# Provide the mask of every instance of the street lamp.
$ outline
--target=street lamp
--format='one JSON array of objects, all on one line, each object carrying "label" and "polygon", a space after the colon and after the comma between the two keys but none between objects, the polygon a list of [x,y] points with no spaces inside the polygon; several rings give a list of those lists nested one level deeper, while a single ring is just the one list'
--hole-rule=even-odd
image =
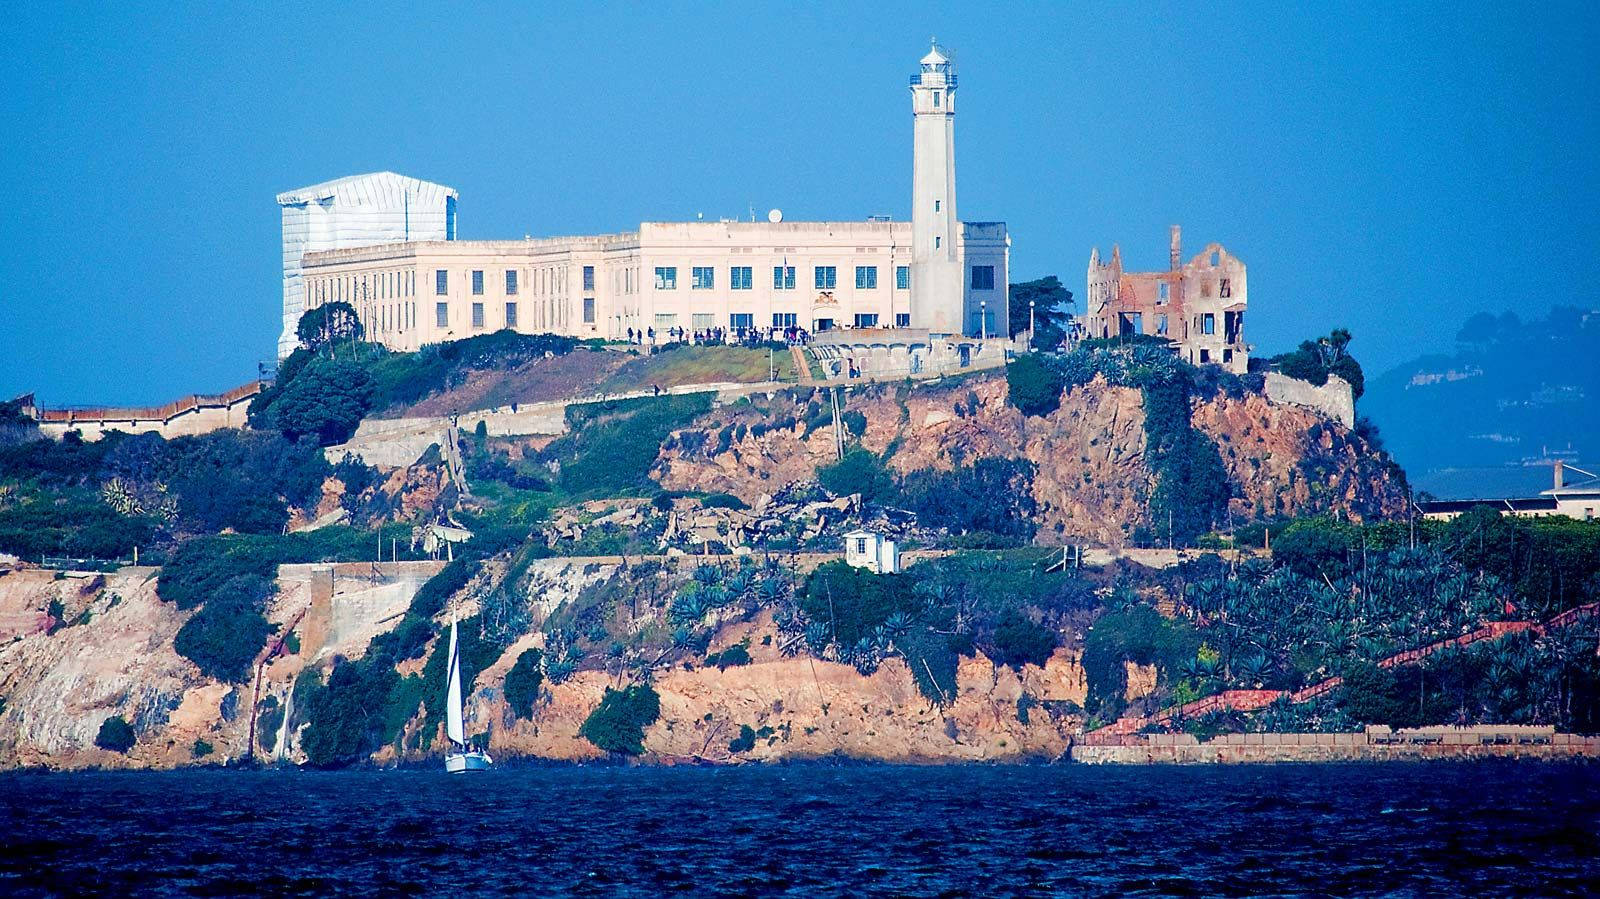
[{"label": "street lamp", "polygon": [[987,299],[981,301],[980,326],[980,334],[982,339],[987,340]]},{"label": "street lamp", "polygon": [[1030,300],[1029,305],[1030,313],[1028,335],[1029,348],[1031,349],[1034,342],[1035,312],[1035,300]]}]

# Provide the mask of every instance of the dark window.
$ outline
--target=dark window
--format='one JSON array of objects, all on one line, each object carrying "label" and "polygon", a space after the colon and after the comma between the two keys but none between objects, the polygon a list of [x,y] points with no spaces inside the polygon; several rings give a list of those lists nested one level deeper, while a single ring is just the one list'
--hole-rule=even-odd
[{"label": "dark window", "polygon": [[448,295],[448,274],[446,270],[436,270],[436,295]]},{"label": "dark window", "polygon": [[994,290],[994,266],[975,266],[971,266],[971,288],[977,290]]},{"label": "dark window", "polygon": [[586,296],[583,300],[583,322],[587,324],[593,324],[595,321],[595,298]]},{"label": "dark window", "polygon": [[507,270],[505,273],[505,291],[507,296],[515,296],[518,292],[518,279],[516,270]]},{"label": "dark window", "polygon": [[513,302],[509,302],[505,304],[505,319],[507,328],[516,328],[518,323],[517,312],[517,303]]},{"label": "dark window", "polygon": [[583,267],[583,289],[587,291],[594,291],[595,275],[595,268],[591,265],[587,265]]},{"label": "dark window", "polygon": [[484,292],[484,282],[483,271],[479,270],[475,270],[471,273],[472,295],[482,295]]}]

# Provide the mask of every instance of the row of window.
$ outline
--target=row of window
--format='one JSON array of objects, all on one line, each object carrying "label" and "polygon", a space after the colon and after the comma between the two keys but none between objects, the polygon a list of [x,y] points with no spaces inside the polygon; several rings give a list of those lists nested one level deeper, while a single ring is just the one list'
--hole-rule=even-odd
[{"label": "row of window", "polygon": [[369,275],[353,275],[311,279],[309,291],[313,306],[342,301],[353,304],[412,296],[414,272],[398,271],[373,273]]},{"label": "row of window", "polygon": [[[995,273],[993,265],[975,265],[970,267],[970,288],[976,290],[994,290]],[[731,290],[754,290],[753,268],[749,266],[735,266],[729,268],[729,285]],[[694,265],[691,269],[691,289],[714,289],[716,281],[715,267]],[[814,266],[813,283],[816,290],[832,290],[837,288],[837,266]],[[878,266],[855,266],[855,289],[872,290],[878,288]],[[773,266],[773,290],[792,290],[796,288],[795,266]],[[677,290],[677,266],[655,267],[655,288],[662,290]],[[447,296],[449,292],[449,271],[439,268],[435,273],[435,291],[437,296]],[[895,289],[910,290],[910,266],[895,266]],[[484,296],[484,270],[472,270],[470,274],[471,295]],[[505,296],[516,296],[519,290],[518,271],[505,270]],[[593,292],[595,283],[595,266],[583,266],[583,290]]]},{"label": "row of window", "polygon": [[[993,290],[995,283],[995,273],[993,265],[975,265],[970,267],[970,288],[977,290]],[[753,268],[748,266],[735,266],[729,268],[729,285],[731,290],[752,290],[754,285]],[[816,290],[836,290],[838,270],[836,266],[813,266],[813,285]],[[691,269],[691,289],[714,289],[716,281],[715,267],[694,265]],[[855,287],[859,290],[870,290],[878,288],[878,266],[855,266]],[[773,266],[773,290],[792,290],[796,288],[795,266]],[[656,290],[676,290],[678,285],[678,270],[676,266],[661,266],[654,269]],[[910,289],[910,266],[895,266],[896,289],[906,290]]]},{"label": "row of window", "polygon": [[[717,316],[711,313],[692,313],[690,317],[689,327],[696,332],[718,328]],[[728,328],[733,331],[748,331],[755,327],[753,315],[748,313],[731,313],[728,318]],[[771,317],[771,327],[778,330],[799,327],[798,315],[794,313],[774,313]],[[654,317],[654,326],[657,330],[678,327],[680,317],[675,313],[657,313]],[[864,313],[854,315],[854,327],[859,328],[874,328],[879,326],[880,315]],[[816,330],[828,330],[835,326],[834,319],[822,318],[811,323]],[[895,317],[895,327],[910,327],[910,313],[897,313]]]},{"label": "row of window", "polygon": [[[475,329],[481,329],[486,327],[485,303],[475,302],[471,304],[471,326]],[[505,328],[518,328],[518,304],[514,302],[506,302],[504,312]],[[447,329],[449,325],[449,303],[439,301],[436,305],[436,328]],[[583,324],[594,324],[596,313],[595,298],[589,297],[583,299]]]},{"label": "row of window", "polygon": [[[436,296],[447,296],[449,292],[449,272],[444,269],[437,269],[435,273]],[[517,270],[508,270],[504,271],[505,285],[505,295],[510,296],[518,295],[519,285]],[[470,274],[471,290],[472,295],[479,296],[484,295],[484,270],[472,270]],[[583,290],[591,292],[595,289],[595,266],[585,264],[582,268]]]},{"label": "row of window", "polygon": [[[729,286],[731,290],[754,290],[753,266],[734,266],[729,268]],[[691,289],[714,289],[716,284],[715,267],[694,265],[691,269]],[[813,286],[819,290],[831,290],[837,287],[837,266],[814,266],[813,271]],[[795,266],[773,266],[773,290],[792,290],[796,288]],[[656,290],[677,290],[678,271],[676,266],[662,266],[654,269]],[[876,289],[878,285],[878,266],[855,266],[855,285],[857,289]],[[910,266],[896,266],[896,283],[898,289],[910,289]]]}]

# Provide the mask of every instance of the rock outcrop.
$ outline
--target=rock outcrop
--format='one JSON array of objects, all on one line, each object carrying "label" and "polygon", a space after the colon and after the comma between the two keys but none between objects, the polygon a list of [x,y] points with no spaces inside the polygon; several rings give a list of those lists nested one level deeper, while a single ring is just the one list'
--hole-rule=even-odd
[{"label": "rock outcrop", "polygon": [[[1143,520],[1154,477],[1146,463],[1143,397],[1138,389],[1112,386],[1100,379],[1065,392],[1059,409],[1042,418],[1026,418],[1006,402],[1007,383],[1002,375],[979,375],[939,385],[885,385],[852,390],[846,408],[866,417],[860,445],[888,456],[888,466],[901,473],[922,469],[948,470],[986,456],[1023,457],[1036,464],[1033,488],[1040,542],[1084,541],[1105,546],[1122,546]],[[1355,431],[1313,409],[1276,403],[1254,392],[1235,397],[1221,393],[1192,402],[1193,426],[1216,442],[1234,487],[1233,511],[1240,517],[1333,513],[1360,520],[1403,511],[1406,493],[1403,478],[1384,456]],[[833,425],[825,421],[808,432],[802,408],[782,393],[768,402],[735,405],[714,410],[695,425],[708,439],[681,441],[662,450],[654,475],[665,488],[732,493],[750,504],[788,485],[815,478],[817,468],[834,460]],[[708,454],[705,448],[723,445],[713,437],[731,427],[736,430],[724,449]]]}]

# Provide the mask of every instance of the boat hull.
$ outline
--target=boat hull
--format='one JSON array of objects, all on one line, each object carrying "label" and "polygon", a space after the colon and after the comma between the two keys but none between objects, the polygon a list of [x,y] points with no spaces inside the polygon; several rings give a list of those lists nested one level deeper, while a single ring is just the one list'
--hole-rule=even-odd
[{"label": "boat hull", "polygon": [[473,751],[462,753],[451,753],[447,755],[445,761],[447,773],[461,773],[476,771],[488,770],[492,764],[492,760],[486,752]]}]

